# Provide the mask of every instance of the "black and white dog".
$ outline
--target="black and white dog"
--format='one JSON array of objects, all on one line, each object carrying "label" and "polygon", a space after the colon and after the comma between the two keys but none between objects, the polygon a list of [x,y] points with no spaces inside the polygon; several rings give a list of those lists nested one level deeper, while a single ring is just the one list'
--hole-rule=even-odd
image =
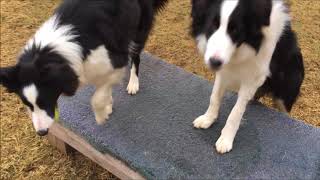
[{"label": "black and white dog", "polygon": [[91,100],[92,106],[97,123],[102,124],[108,118],[112,111],[112,86],[120,81],[124,75],[125,68],[131,58],[132,64],[130,79],[127,89],[129,94],[136,94],[139,89],[138,73],[140,60],[139,56],[144,46],[151,28],[155,13],[164,6],[167,0],[65,0],[57,9],[52,17],[46,21],[29,41],[21,53],[15,66],[2,68],[0,70],[0,84],[6,87],[9,91],[18,94],[31,113],[33,124],[35,129],[39,135],[47,135],[48,129],[53,122],[54,112],[57,102],[58,97],[62,94],[70,96],[74,94],[80,85],[90,84],[96,86],[96,90]]},{"label": "black and white dog", "polygon": [[270,93],[276,103],[282,111],[289,112],[299,94],[301,85],[304,78],[304,69],[302,56],[294,33],[291,28],[290,19],[287,8],[282,1],[278,0],[273,1],[269,0],[192,0],[192,34],[197,41],[198,49],[204,56],[205,63],[213,70],[216,71],[216,76],[209,107],[205,114],[194,120],[193,125],[197,128],[208,128],[214,123],[218,116],[219,109],[225,90],[232,90],[238,92],[238,99],[229,116],[219,138],[216,143],[216,150],[220,153],[225,153],[230,151],[233,146],[233,142],[248,103],[253,97],[257,99],[266,93]]}]

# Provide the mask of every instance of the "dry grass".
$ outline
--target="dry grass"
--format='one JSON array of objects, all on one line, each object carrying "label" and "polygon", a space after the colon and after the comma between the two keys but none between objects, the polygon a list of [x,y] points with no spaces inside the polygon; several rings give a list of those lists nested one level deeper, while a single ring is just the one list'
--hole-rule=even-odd
[{"label": "dry grass", "polygon": [[[54,148],[50,146],[46,140],[36,136],[33,130],[31,122],[26,115],[22,104],[16,96],[6,93],[3,88],[0,88],[1,102],[0,107],[1,129],[1,164],[0,179],[41,179],[47,177],[51,177],[55,179],[114,179],[114,177],[81,155],[77,154],[71,157],[66,157],[61,154]],[[311,1],[291,0],[294,29],[297,31],[305,60],[306,74],[306,78],[303,85],[301,97],[293,109],[292,116],[299,119],[316,126],[320,126],[320,32],[320,1]],[[172,0],[168,7],[158,19],[154,30],[150,38],[146,49],[150,52],[172,63],[182,67],[188,71],[192,72],[204,77],[211,79],[212,75],[204,66],[201,59],[197,54],[192,38],[188,35],[190,20],[190,7],[189,0]],[[1,66],[6,66],[15,63],[15,59],[17,54],[26,41],[34,32],[39,25],[51,14],[54,7],[58,4],[58,0],[8,0],[1,0]],[[264,100],[268,105],[268,99]]]}]

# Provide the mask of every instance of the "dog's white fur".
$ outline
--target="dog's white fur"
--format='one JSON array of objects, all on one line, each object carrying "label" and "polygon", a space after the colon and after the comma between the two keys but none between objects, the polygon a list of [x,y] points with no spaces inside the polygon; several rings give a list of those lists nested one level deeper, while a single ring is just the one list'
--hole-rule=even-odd
[{"label": "dog's white fur", "polygon": [[127,88],[128,94],[134,95],[135,93],[136,95],[139,90],[139,79],[137,75],[136,74],[136,67],[134,63],[133,62],[132,67],[130,71],[130,78]]},{"label": "dog's white fur", "polygon": [[[207,46],[207,40],[205,35],[200,35],[196,38],[197,46],[197,47],[199,51],[201,54],[205,54]],[[207,65],[208,65],[208,64],[206,61]]]},{"label": "dog's white fur", "polygon": [[227,64],[236,48],[236,46],[232,41],[231,37],[227,34],[227,28],[229,20],[230,15],[231,15],[238,3],[238,1],[224,1],[222,5],[221,6],[221,16],[220,23],[221,23],[219,28],[209,39],[207,43],[207,49],[204,55],[205,61],[205,62],[208,66],[210,64],[209,59],[213,57],[218,58],[224,61],[223,64]]},{"label": "dog's white fur", "polygon": [[216,77],[210,101],[209,107],[205,114],[197,118],[193,123],[196,128],[208,128],[214,123],[218,116],[220,106],[225,90],[232,90],[238,92],[238,99],[230,114],[218,140],[216,142],[216,148],[219,153],[225,153],[230,151],[233,146],[233,142],[248,102],[252,99],[255,94],[257,89],[263,84],[266,78],[270,75],[269,66],[273,52],[284,28],[289,20],[289,16],[285,12],[283,3],[279,1],[274,1],[270,18],[270,26],[264,27],[263,28],[264,39],[258,54],[249,45],[243,44],[238,48],[233,45],[229,36],[226,31],[229,17],[239,1],[226,1],[222,3],[221,22],[219,29],[210,37],[206,44],[206,48],[204,48],[204,35],[198,36],[198,47],[200,47],[200,52],[205,49],[205,60],[207,64],[211,56],[219,56],[219,58],[223,60],[222,68],[216,73]]},{"label": "dog's white fur", "polygon": [[32,119],[33,125],[36,131],[38,132],[44,130],[46,131],[48,128],[54,121],[45,111],[39,108],[36,102],[37,100],[38,94],[39,96],[38,91],[35,85],[33,84],[31,84],[23,88],[23,94],[28,102],[33,105],[33,112],[30,111],[30,109],[28,109],[30,115]]},{"label": "dog's white fur", "polygon": [[55,15],[48,20],[38,29],[33,38],[29,40],[25,48],[25,50],[31,49],[34,45],[35,46],[41,49],[47,46],[53,47],[53,51],[57,52],[69,61],[72,67],[79,77],[81,79],[82,79],[81,75],[83,74],[82,61],[83,57],[82,56],[82,49],[80,45],[72,41],[72,40],[76,38],[77,36],[73,31],[74,26],[70,25],[59,25],[59,18]]}]

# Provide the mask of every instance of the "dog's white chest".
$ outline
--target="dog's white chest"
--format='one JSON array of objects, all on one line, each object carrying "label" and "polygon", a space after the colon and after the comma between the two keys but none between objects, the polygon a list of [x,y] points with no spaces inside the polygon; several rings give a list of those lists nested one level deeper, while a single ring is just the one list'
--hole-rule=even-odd
[{"label": "dog's white chest", "polygon": [[222,78],[225,84],[227,89],[233,91],[238,91],[241,85],[242,84],[246,84],[250,85],[252,83],[268,76],[269,72],[269,68],[265,65],[261,65],[258,60],[254,59],[238,64],[230,64],[225,67],[221,71],[217,72]]}]

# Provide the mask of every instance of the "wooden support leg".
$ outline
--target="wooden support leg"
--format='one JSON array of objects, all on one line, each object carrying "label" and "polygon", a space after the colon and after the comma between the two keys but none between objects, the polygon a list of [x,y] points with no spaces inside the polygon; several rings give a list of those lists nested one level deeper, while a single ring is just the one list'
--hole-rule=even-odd
[{"label": "wooden support leg", "polygon": [[47,136],[47,138],[50,144],[55,147],[61,152],[66,155],[70,155],[76,150],[74,149],[69,145],[62,140],[57,137],[51,133],[50,134],[50,130]]}]

